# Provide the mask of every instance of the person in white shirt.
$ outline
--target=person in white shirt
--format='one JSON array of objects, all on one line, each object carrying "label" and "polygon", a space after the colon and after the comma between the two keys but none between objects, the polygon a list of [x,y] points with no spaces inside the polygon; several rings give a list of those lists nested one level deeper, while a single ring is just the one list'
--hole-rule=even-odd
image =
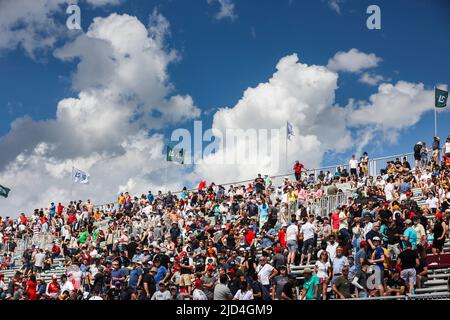
[{"label": "person in white shirt", "polygon": [[262,256],[259,260],[259,263],[256,269],[256,274],[257,272],[259,282],[265,287],[269,290],[270,290],[270,280],[278,274],[278,271],[273,266],[268,263],[267,262],[266,257]]},{"label": "person in white shirt", "polygon": [[45,255],[43,251],[43,249],[40,249],[38,253],[34,256],[34,266],[35,270],[34,271],[38,274],[40,274],[42,272],[43,264],[44,266]]},{"label": "person in white shirt", "polygon": [[434,214],[436,213],[438,204],[438,200],[434,195],[434,194],[430,192],[428,195],[428,198],[425,203],[430,211]]},{"label": "person in white shirt", "polygon": [[329,237],[329,241],[328,244],[326,248],[326,250],[331,261],[335,258],[336,254],[336,250],[338,246],[338,244],[335,240],[334,234]]},{"label": "person in white shirt", "polygon": [[170,291],[167,290],[166,285],[165,283],[161,281],[159,284],[159,290],[154,293],[151,298],[151,300],[171,300],[171,295]]},{"label": "person in white shirt", "polygon": [[203,282],[199,279],[197,279],[194,283],[195,288],[193,291],[192,299],[195,300],[208,300],[207,296],[206,295],[203,290]]},{"label": "person in white shirt", "polygon": [[391,180],[389,178],[388,182],[385,187],[384,190],[386,198],[386,201],[391,201],[393,200],[393,196],[394,186]]},{"label": "person in white shirt", "polygon": [[241,287],[236,293],[234,296],[233,300],[252,300],[254,299],[252,290],[249,290],[247,281],[242,281],[241,283]]},{"label": "person in white shirt", "polygon": [[313,224],[314,220],[314,216],[310,215],[307,222],[303,225],[301,227],[300,232],[303,236],[303,241],[304,239],[303,245],[300,263],[301,266],[303,263],[304,257],[306,253],[307,255],[307,265],[311,264],[310,263],[311,255],[314,248],[314,243],[316,230],[316,226]]},{"label": "person in white shirt", "polygon": [[61,280],[62,285],[61,289],[61,293],[64,293],[66,290],[69,294],[69,295],[74,291],[74,287],[72,282],[67,279],[69,278],[65,275],[62,275]]},{"label": "person in white shirt", "polygon": [[293,264],[295,259],[295,255],[298,248],[298,240],[299,230],[297,224],[297,220],[296,220],[292,222],[292,224],[287,228],[286,233],[286,241],[289,252],[288,255],[287,263],[289,264]]},{"label": "person in white shirt", "polygon": [[355,155],[352,155],[352,157],[350,161],[349,160],[350,175],[357,177],[357,174],[358,162],[355,158]]}]

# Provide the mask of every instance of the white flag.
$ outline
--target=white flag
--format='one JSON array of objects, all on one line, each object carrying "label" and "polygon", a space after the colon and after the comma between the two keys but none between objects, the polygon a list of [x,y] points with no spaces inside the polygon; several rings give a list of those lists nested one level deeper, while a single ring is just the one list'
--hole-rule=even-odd
[{"label": "white flag", "polygon": [[87,173],[83,171],[76,168],[73,168],[72,173],[72,178],[74,183],[86,184],[90,183],[89,182],[90,175]]},{"label": "white flag", "polygon": [[287,136],[288,140],[291,140],[291,137],[294,136],[294,130],[292,125],[288,120],[287,122],[287,127],[286,125],[287,131]]}]

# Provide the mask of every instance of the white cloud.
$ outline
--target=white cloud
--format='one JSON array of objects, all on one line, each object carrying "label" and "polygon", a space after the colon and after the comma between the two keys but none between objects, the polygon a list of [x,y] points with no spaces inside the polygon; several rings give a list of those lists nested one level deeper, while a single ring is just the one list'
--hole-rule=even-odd
[{"label": "white cloud", "polygon": [[328,4],[329,8],[339,14],[341,14],[340,3],[344,2],[341,0],[328,0]]},{"label": "white cloud", "polygon": [[[0,0],[0,53],[3,51],[13,51],[20,47],[33,59],[37,58],[38,53],[42,52],[46,52],[54,48],[58,40],[71,37],[74,33],[67,30],[65,20],[67,18],[66,11],[67,7],[71,4],[83,4],[78,0]],[[85,0],[87,4],[93,7],[97,7],[120,4],[123,0]]]},{"label": "white cloud", "polygon": [[120,4],[123,0],[86,0],[86,2],[94,7],[97,7],[111,5],[111,6]]},{"label": "white cloud", "polygon": [[371,127],[389,134],[395,134],[400,130],[417,124],[424,113],[433,109],[433,91],[425,89],[422,83],[416,84],[403,81],[399,81],[395,85],[386,83],[381,84],[378,88],[378,92],[370,96],[368,101],[359,101],[348,108],[349,116],[349,124],[353,126],[366,127]]},{"label": "white cloud", "polygon": [[[12,189],[10,197],[2,201],[1,215],[16,215],[21,210],[29,210],[47,205],[49,201],[69,201],[70,197],[70,173],[73,159],[76,166],[91,173],[91,183],[86,186],[74,186],[73,198],[82,199],[90,197],[96,202],[111,201],[120,188],[128,188],[130,192],[137,193],[163,185],[164,165],[163,149],[165,144],[163,136],[159,134],[149,135],[149,130],[198,117],[200,112],[189,95],[173,95],[174,88],[167,73],[167,66],[177,57],[175,53],[166,49],[163,40],[168,27],[167,21],[160,15],[156,13],[151,16],[151,26],[148,30],[135,16],[113,14],[105,18],[95,18],[87,33],[80,36],[55,52],[56,57],[65,60],[77,59],[78,65],[73,77],[73,88],[79,91],[78,96],[61,100],[58,104],[55,118],[43,121],[35,121],[27,116],[14,121],[8,134],[0,138],[0,149],[9,151],[0,154],[0,182]],[[180,187],[182,181],[171,177],[180,176],[179,169],[170,169],[169,178],[171,188]]]},{"label": "white cloud", "polygon": [[22,47],[28,55],[34,58],[37,51],[44,51],[53,47],[64,27],[54,22],[53,16],[57,11],[65,12],[66,1],[54,0],[2,0],[0,3],[0,51],[10,51],[14,50],[18,47]]},{"label": "white cloud", "polygon": [[[433,91],[425,89],[423,84],[418,84],[401,81],[394,85],[386,83],[380,85],[377,93],[370,96],[369,101],[355,101],[351,99],[346,107],[341,107],[335,104],[338,74],[322,66],[308,65],[300,63],[296,54],[282,58],[277,66],[277,71],[267,82],[261,83],[254,88],[248,88],[235,106],[221,109],[214,115],[213,129],[223,133],[227,128],[252,129],[260,129],[283,128],[288,119],[294,126],[295,135],[289,143],[288,166],[297,158],[310,168],[319,166],[326,152],[338,153],[353,149],[358,155],[369,143],[396,142],[401,131],[414,125],[419,122],[424,113],[433,109]],[[286,172],[285,163],[286,154],[284,143],[267,157],[261,157],[259,163],[244,165],[211,165],[214,161],[219,162],[227,155],[239,156],[249,151],[249,146],[244,143],[236,146],[225,145],[223,149],[209,156],[205,162],[198,165],[192,177],[202,177],[214,182],[229,182],[250,179],[258,173],[274,174]],[[280,158],[280,169],[276,172],[271,171],[271,164]]]},{"label": "white cloud", "polygon": [[360,77],[358,80],[359,82],[367,84],[372,86],[376,86],[379,83],[384,80],[384,77],[380,75],[376,74],[371,74],[367,72],[364,72]]},{"label": "white cloud", "polygon": [[220,7],[218,12],[214,15],[217,20],[227,19],[227,18],[233,21],[237,18],[237,14],[234,11],[234,6],[235,6],[232,0],[207,0],[208,4],[211,5],[215,3],[218,3]]},{"label": "white cloud", "polygon": [[329,59],[327,67],[331,70],[336,72],[341,71],[353,73],[357,73],[364,69],[373,68],[377,66],[383,60],[372,53],[368,54],[360,51],[357,49],[353,48],[346,52],[340,51],[335,54],[333,58]]},{"label": "white cloud", "polygon": [[[295,135],[289,143],[289,165],[298,158],[309,167],[319,166],[325,151],[342,151],[350,147],[352,141],[351,136],[345,125],[345,111],[341,108],[334,106],[334,101],[338,75],[322,66],[308,65],[300,63],[296,54],[282,58],[277,65],[277,70],[269,80],[245,91],[242,97],[234,107],[221,109],[214,115],[213,129],[224,133],[227,128],[242,129],[276,129],[283,128],[288,120],[294,125]],[[271,174],[285,172],[285,150],[283,142],[278,150],[271,151],[270,156],[264,157],[255,165],[222,165],[200,164],[196,167],[194,177],[202,176],[210,181],[225,182],[251,178],[259,172]],[[247,153],[248,146],[242,144],[234,147],[227,146],[216,154],[211,155],[208,159],[208,163],[219,160],[226,154],[238,156]],[[278,157],[280,161],[280,167],[278,172],[271,171],[271,166]],[[272,139],[268,139],[269,146]]]}]

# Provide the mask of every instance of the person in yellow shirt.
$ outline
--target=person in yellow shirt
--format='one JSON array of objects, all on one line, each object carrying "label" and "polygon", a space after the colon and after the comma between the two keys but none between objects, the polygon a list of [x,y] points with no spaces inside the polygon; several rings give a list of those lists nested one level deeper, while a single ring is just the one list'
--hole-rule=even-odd
[{"label": "person in yellow shirt", "polygon": [[295,191],[292,186],[289,186],[288,189],[287,197],[289,208],[289,216],[295,212],[297,204],[298,193],[296,189]]},{"label": "person in yellow shirt", "polygon": [[122,207],[125,202],[125,198],[123,194],[124,193],[121,193],[118,198],[118,200],[119,208],[123,208]]}]

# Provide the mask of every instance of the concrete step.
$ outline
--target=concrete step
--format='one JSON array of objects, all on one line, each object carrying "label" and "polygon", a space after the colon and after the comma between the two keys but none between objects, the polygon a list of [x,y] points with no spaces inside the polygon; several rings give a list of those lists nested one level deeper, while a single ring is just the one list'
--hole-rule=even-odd
[{"label": "concrete step", "polygon": [[448,288],[447,285],[443,285],[439,286],[435,286],[424,288],[419,289],[415,289],[415,293],[417,294],[421,293],[421,294],[439,292],[446,293],[448,292]]},{"label": "concrete step", "polygon": [[424,283],[425,286],[428,287],[440,285],[445,285],[447,284],[447,280],[445,279],[438,279],[434,280],[429,280]]}]

